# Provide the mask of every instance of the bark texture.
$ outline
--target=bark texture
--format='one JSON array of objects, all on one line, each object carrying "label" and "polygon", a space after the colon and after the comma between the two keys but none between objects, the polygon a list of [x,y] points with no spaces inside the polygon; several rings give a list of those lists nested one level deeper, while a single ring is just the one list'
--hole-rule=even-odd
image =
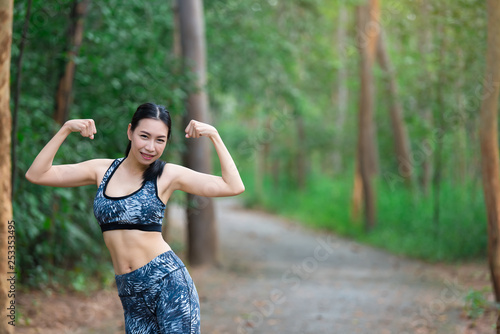
[{"label": "bark texture", "polygon": [[181,35],[180,30],[180,24],[179,9],[178,0],[173,0],[172,9],[174,16],[173,42],[173,46],[172,53],[175,58],[179,58],[182,57]]},{"label": "bark texture", "polygon": [[84,25],[84,20],[90,0],[75,0],[73,6],[71,14],[71,21],[68,33],[69,37],[69,47],[67,53],[68,60],[65,66],[64,72],[59,82],[56,98],[56,109],[54,115],[55,121],[62,125],[68,118],[71,101],[72,90],[76,67],[75,58],[78,56],[82,41]]},{"label": "bark texture", "polygon": [[[417,34],[419,46],[419,50],[422,55],[431,55],[433,52],[433,45],[432,41],[434,37],[433,33],[435,29],[427,25],[421,24],[423,29],[418,29]],[[423,170],[419,180],[419,183],[423,191],[426,196],[430,195],[430,186],[432,177],[433,153],[431,151],[423,157],[422,168]],[[427,128],[432,129],[434,122],[433,114],[429,102],[424,100],[425,96],[429,93],[423,88],[419,95],[422,102],[422,104],[419,108],[422,118],[426,124]],[[420,17],[425,18],[429,17],[431,10],[431,2],[428,0],[422,0],[420,3]],[[431,77],[431,73],[429,73],[429,57],[425,57],[422,66],[422,72],[419,78],[423,83]]]},{"label": "bark texture", "polygon": [[[205,90],[206,80],[206,49],[203,4],[202,0],[178,0],[182,54],[186,70],[190,71],[196,75],[196,91],[190,93],[187,102],[187,116],[186,121],[193,119],[203,122],[209,122],[208,97]],[[188,228],[188,258],[191,265],[213,264],[216,260],[217,243],[216,234],[216,224],[214,216],[214,208],[212,199],[188,194],[188,206],[187,210]],[[210,149],[211,143],[205,138],[187,140],[187,151],[184,158],[186,167],[205,173],[211,173]]]},{"label": "bark texture", "polygon": [[403,118],[403,113],[401,104],[399,100],[398,89],[394,67],[393,67],[387,52],[387,47],[385,41],[385,37],[381,29],[378,41],[377,54],[377,58],[382,69],[385,71],[388,83],[387,88],[391,101],[390,112],[390,116],[394,139],[396,161],[398,165],[398,171],[400,176],[404,178],[408,187],[412,187],[412,178],[414,167],[410,159],[410,149],[408,135]]},{"label": "bark texture", "polygon": [[488,220],[488,234],[489,238],[488,251],[489,264],[494,293],[496,301],[500,303],[500,245],[499,241],[500,231],[500,191],[498,129],[497,125],[498,117],[498,105],[500,78],[500,2],[496,0],[488,0],[488,33],[486,71],[482,100],[480,119],[480,139],[482,162],[482,172],[483,188]]},{"label": "bark texture", "polygon": [[364,208],[365,226],[367,230],[372,229],[376,223],[375,192],[373,183],[373,179],[376,169],[375,148],[373,116],[374,112],[374,98],[373,67],[376,51],[377,41],[380,29],[379,16],[380,16],[378,0],[369,0],[368,6],[359,6],[357,9],[358,33],[358,46],[360,53],[360,77],[361,83],[359,109],[359,133],[358,142],[359,172],[361,177]]},{"label": "bark texture", "polygon": [[333,154],[333,168],[334,172],[341,170],[343,165],[341,149],[342,147],[340,139],[342,136],[348,110],[348,93],[349,93],[347,84],[348,78],[347,36],[348,24],[348,11],[346,5],[341,5],[339,9],[339,13],[337,31],[337,47],[340,66],[337,73],[337,81],[333,87],[332,94],[332,104],[336,110],[335,125],[335,150]]},{"label": "bark texture", "polygon": [[8,226],[13,217],[11,197],[11,154],[10,150],[11,144],[11,130],[12,122],[9,104],[10,94],[10,69],[12,36],[13,0],[0,0],[0,176],[0,258],[0,333],[10,334],[14,332],[14,327],[7,322],[12,320],[9,317],[11,313],[8,309],[11,305],[11,301],[15,299],[9,294],[11,283],[7,280],[11,275],[6,273],[14,271],[9,267],[8,258]]},{"label": "bark texture", "polygon": [[297,146],[296,159],[297,181],[298,188],[301,190],[305,190],[307,183],[307,156],[306,137],[304,121],[303,117],[299,114],[295,118],[297,130],[297,141],[296,148]]}]

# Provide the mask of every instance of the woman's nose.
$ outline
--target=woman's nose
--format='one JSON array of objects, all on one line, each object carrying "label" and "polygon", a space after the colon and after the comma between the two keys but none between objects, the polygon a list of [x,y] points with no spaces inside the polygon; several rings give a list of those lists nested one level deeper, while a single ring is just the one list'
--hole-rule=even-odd
[{"label": "woman's nose", "polygon": [[154,143],[152,141],[148,141],[146,147],[147,150],[150,151],[154,151]]}]

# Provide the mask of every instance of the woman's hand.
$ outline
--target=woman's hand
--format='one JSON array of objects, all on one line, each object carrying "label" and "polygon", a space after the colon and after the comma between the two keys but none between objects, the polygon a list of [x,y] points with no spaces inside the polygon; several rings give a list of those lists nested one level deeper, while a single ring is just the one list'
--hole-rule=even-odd
[{"label": "woman's hand", "polygon": [[186,138],[198,138],[201,136],[205,136],[210,138],[218,134],[217,130],[212,126],[208,124],[193,120],[191,120],[187,126],[185,130],[186,134]]},{"label": "woman's hand", "polygon": [[222,176],[217,176],[199,172],[178,165],[168,164],[170,171],[164,175],[168,175],[172,180],[172,186],[169,191],[179,190],[196,195],[211,197],[234,196],[243,192],[245,188],[235,164],[231,156],[223,142],[216,128],[208,124],[191,120],[185,130],[186,134],[186,138],[198,138],[203,135],[210,138],[218,155],[221,166],[221,172]]},{"label": "woman's hand", "polygon": [[90,139],[94,139],[94,135],[97,131],[96,130],[95,123],[93,119],[76,119],[72,120],[69,120],[62,126],[72,132],[80,132],[80,134],[84,137],[89,137]]},{"label": "woman's hand", "polygon": [[74,120],[68,120],[45,146],[39,153],[26,173],[26,177],[30,182],[41,185],[61,187],[70,187],[97,184],[99,175],[108,168],[112,160],[104,159],[97,159],[80,162],[75,164],[53,165],[54,158],[61,145],[71,132],[79,132],[84,137],[88,137],[93,139],[96,132],[96,128],[93,119],[76,119]]}]

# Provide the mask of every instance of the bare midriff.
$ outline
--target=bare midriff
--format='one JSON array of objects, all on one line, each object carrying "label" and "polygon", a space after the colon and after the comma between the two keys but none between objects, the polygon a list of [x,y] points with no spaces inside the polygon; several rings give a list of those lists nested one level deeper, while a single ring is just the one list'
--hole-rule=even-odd
[{"label": "bare midriff", "polygon": [[170,246],[163,239],[161,232],[155,232],[136,230],[111,230],[103,233],[103,238],[111,256],[115,274],[119,275],[128,273],[137,269],[145,265],[159,255],[170,250]]}]

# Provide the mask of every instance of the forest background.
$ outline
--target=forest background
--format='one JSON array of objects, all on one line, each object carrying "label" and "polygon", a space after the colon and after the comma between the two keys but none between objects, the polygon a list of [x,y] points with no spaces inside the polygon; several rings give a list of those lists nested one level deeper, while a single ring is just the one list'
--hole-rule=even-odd
[{"label": "forest background", "polygon": [[[205,8],[208,82],[211,122],[217,127],[240,169],[246,186],[245,203],[292,217],[314,227],[329,230],[401,254],[430,261],[457,262],[487,258],[487,222],[481,182],[481,163],[479,145],[479,111],[482,102],[485,67],[487,14],[484,3],[478,0],[381,2],[379,31],[383,31],[386,60],[390,61],[389,71],[382,66],[373,66],[373,164],[376,217],[373,226],[366,226],[359,205],[356,184],[361,78],[357,8],[361,1],[294,0],[224,1],[204,1]],[[173,136],[163,160],[182,163],[185,99],[193,89],[193,75],[182,71],[173,1],[90,1],[84,16],[74,16],[72,0],[45,1],[33,0],[23,48],[21,47],[28,1],[15,1],[12,49],[11,82],[13,121],[13,205],[16,224],[18,281],[24,287],[69,287],[81,291],[112,284],[112,267],[97,223],[91,212],[95,187],[51,188],[32,185],[23,177],[34,157],[60,127],[55,105],[59,83],[70,58],[74,60],[75,70],[68,118],[94,118],[98,133],[93,141],[72,134],[59,150],[55,163],[72,163],[94,158],[121,158],[127,143],[125,130],[137,105],[149,101],[166,105],[173,115]],[[389,110],[399,104],[410,151],[404,158],[395,150],[396,138]],[[82,40],[77,54],[69,51],[72,21],[83,22]],[[185,203],[184,195],[178,194],[171,200]],[[214,172],[219,168],[214,158]]]}]

